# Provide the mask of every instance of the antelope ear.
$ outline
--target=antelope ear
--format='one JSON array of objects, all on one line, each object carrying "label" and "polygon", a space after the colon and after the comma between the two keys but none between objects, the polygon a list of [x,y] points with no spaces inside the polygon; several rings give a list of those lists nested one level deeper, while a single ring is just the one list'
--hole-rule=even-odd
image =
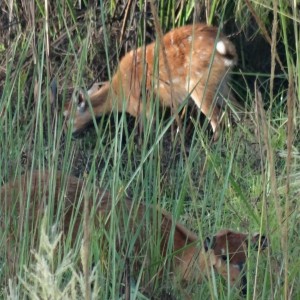
[{"label": "antelope ear", "polygon": [[99,89],[100,84],[97,82],[93,84],[87,92],[89,96],[98,91]]},{"label": "antelope ear", "polygon": [[251,240],[251,243],[255,250],[263,250],[267,248],[269,243],[267,237],[265,235],[255,234],[254,234]]},{"label": "antelope ear", "polygon": [[84,113],[86,110],[88,106],[86,100],[84,92],[81,90],[79,90],[75,95],[75,102],[77,106],[77,111],[81,113]]},{"label": "antelope ear", "polygon": [[203,246],[206,252],[210,249],[213,249],[215,245],[216,241],[216,237],[214,235],[211,239],[211,237],[207,237],[204,239]]}]

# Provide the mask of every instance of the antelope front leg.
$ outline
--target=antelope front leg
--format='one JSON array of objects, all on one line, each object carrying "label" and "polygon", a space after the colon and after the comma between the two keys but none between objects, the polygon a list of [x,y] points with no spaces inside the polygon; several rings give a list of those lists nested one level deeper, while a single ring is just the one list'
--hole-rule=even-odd
[{"label": "antelope front leg", "polygon": [[213,131],[213,141],[215,142],[219,139],[220,131],[219,117],[220,115],[220,109],[214,101],[214,89],[213,89],[209,86],[205,87],[196,87],[194,91],[190,94],[193,100],[201,111],[206,117],[208,119]]}]

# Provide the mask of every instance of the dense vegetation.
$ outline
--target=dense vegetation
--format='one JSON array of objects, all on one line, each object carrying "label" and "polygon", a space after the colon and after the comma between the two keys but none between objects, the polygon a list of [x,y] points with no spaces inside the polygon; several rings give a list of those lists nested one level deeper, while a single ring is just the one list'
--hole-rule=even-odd
[{"label": "dense vegetation", "polygon": [[[58,169],[85,179],[88,184],[97,184],[105,187],[116,197],[121,194],[131,196],[134,201],[157,204],[171,212],[175,218],[202,237],[213,234],[223,227],[245,232],[264,232],[268,238],[270,246],[267,251],[258,255],[251,252],[247,271],[249,299],[300,299],[300,248],[299,241],[300,219],[299,200],[300,188],[299,117],[300,81],[300,8],[296,1],[273,0],[253,1],[216,1],[172,0],[154,1],[163,32],[181,25],[200,21],[220,26],[236,45],[239,57],[238,65],[233,71],[232,87],[244,110],[240,121],[224,128],[222,136],[216,144],[211,142],[212,135],[205,119],[192,107],[183,117],[184,130],[178,132],[174,119],[160,110],[152,124],[146,123],[139,138],[135,119],[123,113],[104,116],[78,137],[73,138],[70,131],[64,132],[63,104],[70,99],[75,87],[89,88],[95,80],[106,81],[111,77],[121,56],[129,50],[154,40],[156,36],[153,13],[149,1],[47,1],[3,0],[0,14],[0,179],[1,185],[27,171],[49,169],[54,177]],[[92,297],[96,299],[119,299],[124,264],[122,258],[117,256],[112,247],[105,254],[98,248],[99,238],[96,233],[88,254],[80,252],[83,228],[78,234],[78,241],[73,248],[66,240],[62,251],[56,251],[60,233],[52,229],[59,217],[54,218],[49,210],[38,229],[41,244],[34,256],[31,251],[32,234],[29,228],[23,230],[20,244],[16,245],[20,258],[15,262],[19,277],[7,281],[5,259],[7,232],[0,231],[0,268],[1,298],[60,299],[88,298],[85,282],[87,276],[92,285]],[[186,288],[193,299],[228,299],[239,298],[238,292],[226,285],[222,279],[216,277],[200,286],[195,284]],[[139,280],[132,283],[132,293],[138,299],[159,298],[180,296],[180,287],[165,279],[163,285],[153,287],[153,296],[139,287]],[[91,272],[83,276],[77,263],[85,255],[89,255]],[[112,259],[105,260],[104,255]]]}]

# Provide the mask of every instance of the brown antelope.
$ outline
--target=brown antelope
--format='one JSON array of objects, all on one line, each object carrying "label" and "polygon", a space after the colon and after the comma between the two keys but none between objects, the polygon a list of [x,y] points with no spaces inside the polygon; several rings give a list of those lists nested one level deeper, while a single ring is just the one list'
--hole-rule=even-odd
[{"label": "brown antelope", "polygon": [[[161,251],[161,256],[170,259],[173,272],[182,280],[188,282],[196,281],[200,283],[204,277],[209,277],[213,269],[220,275],[245,292],[246,278],[244,271],[244,266],[247,260],[248,242],[263,250],[267,245],[267,241],[264,236],[255,235],[250,238],[248,234],[240,233],[229,230],[222,230],[212,237],[201,240],[194,233],[175,221],[169,213],[150,205],[138,204],[128,199],[123,199],[115,203],[107,192],[97,188],[96,196],[90,198],[90,203],[95,205],[94,228],[101,226],[105,228],[110,225],[111,214],[115,211],[118,221],[119,230],[115,237],[118,252],[125,241],[121,239],[126,237],[128,247],[131,238],[136,237],[134,251],[139,256],[146,251],[145,242],[155,235],[157,239],[155,240]],[[74,243],[79,231],[81,220],[82,205],[81,197],[86,187],[84,182],[72,176],[64,176],[60,173],[56,174],[55,180],[51,180],[51,175],[47,172],[41,173],[35,172],[31,174],[26,174],[3,186],[0,191],[0,206],[1,210],[0,225],[2,232],[7,232],[4,236],[8,264],[13,264],[16,254],[14,250],[21,236],[25,221],[29,229],[35,230],[39,220],[43,214],[45,206],[50,204],[50,191],[54,191],[52,195],[54,202],[54,216],[60,205],[64,236],[72,229],[71,237]],[[163,265],[158,272],[162,273]],[[3,244],[0,249],[3,254]],[[13,231],[12,224],[16,224]],[[159,237],[152,232],[158,233]]]},{"label": "brown antelope", "polygon": [[[124,109],[134,117],[139,117],[144,109],[147,117],[150,113],[150,100],[159,99],[162,106],[177,108],[186,98],[191,97],[197,106],[208,119],[214,133],[214,140],[219,139],[219,126],[220,107],[214,101],[215,96],[219,95],[218,99],[224,97],[234,99],[227,84],[229,70],[237,63],[237,56],[235,47],[217,28],[203,24],[194,24],[172,30],[163,37],[164,50],[160,47],[161,43],[154,42],[148,45],[129,52],[122,58],[111,81],[105,83],[98,91],[93,87],[88,93],[88,98],[81,92],[75,100],[77,110],[72,114],[72,102],[65,104],[64,116],[72,122],[74,133],[79,131],[92,121],[93,115],[97,117],[115,110],[120,111]],[[145,95],[152,95],[148,100],[144,108],[141,98],[144,88]]]}]

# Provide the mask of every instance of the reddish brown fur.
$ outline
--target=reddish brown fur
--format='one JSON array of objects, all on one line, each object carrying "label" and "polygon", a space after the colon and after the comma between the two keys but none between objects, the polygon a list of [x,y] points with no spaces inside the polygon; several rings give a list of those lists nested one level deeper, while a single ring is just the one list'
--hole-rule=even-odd
[{"label": "reddish brown fur", "polygon": [[[220,231],[209,241],[205,240],[204,244],[200,244],[197,236],[179,223],[175,223],[171,215],[166,212],[149,205],[137,204],[128,199],[123,199],[114,204],[114,209],[119,218],[120,233],[117,238],[124,237],[126,229],[136,233],[139,227],[141,231],[135,244],[135,251],[139,254],[145,242],[145,237],[149,238],[153,233],[160,231],[160,238],[155,239],[160,241],[161,256],[166,256],[168,242],[172,241],[173,248],[170,253],[175,252],[173,259],[173,270],[183,280],[201,282],[203,278],[211,273],[212,267],[227,280],[229,276],[232,285],[239,281],[242,270],[241,266],[246,262],[247,243],[248,235],[227,230]],[[62,220],[64,234],[68,234],[70,224],[78,205],[81,205],[80,214],[84,205],[81,202],[81,193],[85,191],[85,185],[83,181],[71,176],[67,177],[58,172],[53,182],[48,172],[43,173],[35,172],[31,175],[26,173],[21,178],[4,185],[0,191],[1,214],[0,219],[0,228],[8,230],[6,244],[9,264],[15,260],[13,248],[22,232],[26,213],[26,203],[29,198],[29,216],[28,223],[30,228],[35,228],[43,214],[45,205],[49,205],[49,194],[52,185],[55,185],[54,206],[54,213],[58,209],[57,204],[63,195],[64,202],[63,213],[64,219]],[[112,199],[107,192],[97,189],[96,204],[96,216],[102,216],[95,218],[95,229],[99,226],[109,226],[110,215],[112,211]],[[74,242],[79,230],[82,219],[81,215],[76,215],[72,237]],[[11,225],[5,226],[8,222],[6,218],[13,222],[18,217],[19,233],[10,230]],[[120,216],[129,216],[129,224]],[[224,259],[224,255],[229,257],[229,263]],[[121,245],[122,240],[117,240],[117,244]],[[174,236],[169,236],[174,229]],[[90,202],[92,207],[93,200],[91,197]]]},{"label": "reddish brown fur", "polygon": [[[116,72],[112,79],[111,83],[107,82],[97,91],[90,91],[90,101],[95,117],[108,113],[115,109],[119,111],[123,110],[123,100],[126,101],[125,108],[128,113],[136,117],[140,116],[143,109],[141,98],[143,88],[142,83],[146,82],[145,90],[151,95],[151,90],[155,93],[163,106],[176,107],[190,96],[209,120],[214,132],[214,139],[219,137],[218,120],[220,109],[213,101],[218,89],[226,97],[232,97],[227,85],[227,74],[229,70],[237,61],[235,46],[223,35],[218,33],[218,28],[212,27],[202,24],[195,24],[174,29],[165,35],[163,39],[167,61],[167,67],[161,47],[158,52],[158,43],[152,43],[145,47],[138,48],[127,53],[120,62]],[[68,103],[65,108],[64,115],[73,119],[73,128],[74,132],[81,130],[92,120],[92,114],[87,103],[81,94],[75,115],[71,116],[72,103]],[[146,115],[149,116],[150,96],[146,108]],[[158,60],[158,69],[155,71],[155,60]],[[156,99],[153,95],[151,99]]]}]

